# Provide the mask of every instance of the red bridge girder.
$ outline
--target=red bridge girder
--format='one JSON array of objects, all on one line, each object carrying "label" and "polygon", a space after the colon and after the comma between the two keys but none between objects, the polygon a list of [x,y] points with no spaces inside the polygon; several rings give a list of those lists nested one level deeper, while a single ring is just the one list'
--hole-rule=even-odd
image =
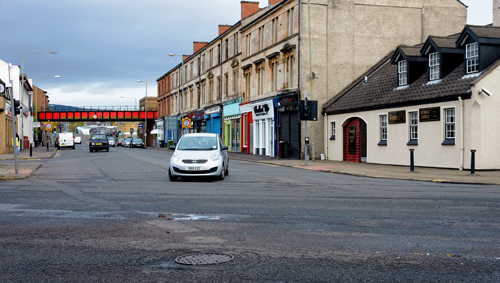
[{"label": "red bridge girder", "polygon": [[[92,111],[46,111],[38,113],[38,121],[133,121],[142,120],[146,119],[146,115],[145,111],[129,111],[97,110]],[[157,118],[157,111],[147,111],[147,119],[153,119]]]}]

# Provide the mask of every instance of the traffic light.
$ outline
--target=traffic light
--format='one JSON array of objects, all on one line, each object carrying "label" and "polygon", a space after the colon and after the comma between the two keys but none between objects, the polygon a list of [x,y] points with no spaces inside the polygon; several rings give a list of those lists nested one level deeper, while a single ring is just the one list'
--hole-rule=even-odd
[{"label": "traffic light", "polygon": [[308,100],[306,99],[305,101],[303,100],[300,101],[299,109],[300,119],[303,120],[308,120],[317,121],[317,101],[312,100]]},{"label": "traffic light", "polygon": [[20,105],[20,101],[18,100],[14,100],[14,115],[17,115],[21,113]]}]

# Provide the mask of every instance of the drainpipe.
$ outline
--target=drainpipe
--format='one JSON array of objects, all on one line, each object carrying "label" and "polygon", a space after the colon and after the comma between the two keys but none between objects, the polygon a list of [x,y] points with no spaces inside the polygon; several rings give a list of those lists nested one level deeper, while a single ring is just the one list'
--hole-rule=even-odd
[{"label": "drainpipe", "polygon": [[[298,38],[297,59],[297,75],[298,73],[297,82],[297,102],[299,105],[301,98],[301,90],[300,86],[301,78],[300,73],[301,75],[301,51],[300,53],[301,45],[301,16],[302,4],[302,0],[298,0]],[[298,138],[299,142],[298,146],[299,150],[299,160],[300,158],[300,151],[302,138],[301,135],[301,123],[300,118],[299,111],[297,111],[298,123],[297,125],[299,130],[297,131],[299,136]]]},{"label": "drainpipe", "polygon": [[460,165],[459,170],[462,171],[464,167],[464,112],[463,110],[464,106],[462,98],[460,96],[458,97],[460,104],[460,116],[461,126],[460,151]]},{"label": "drainpipe", "polygon": [[325,160],[329,160],[328,157],[328,151],[329,146],[328,139],[328,121],[326,113],[323,113],[324,117],[324,133],[327,133],[324,136],[324,142],[326,149],[325,156]]}]

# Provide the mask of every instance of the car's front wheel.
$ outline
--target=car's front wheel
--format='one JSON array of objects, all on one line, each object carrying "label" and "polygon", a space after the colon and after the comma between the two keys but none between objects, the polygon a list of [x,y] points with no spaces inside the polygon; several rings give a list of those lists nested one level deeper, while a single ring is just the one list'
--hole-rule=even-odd
[{"label": "car's front wheel", "polygon": [[170,168],[169,169],[169,177],[170,181],[173,181],[171,182],[176,181],[178,180],[178,177],[177,176],[173,176],[171,173]]},{"label": "car's front wheel", "polygon": [[225,178],[226,169],[224,169],[224,165],[223,163],[221,170],[221,174],[220,172],[219,178],[220,180],[224,180]]}]

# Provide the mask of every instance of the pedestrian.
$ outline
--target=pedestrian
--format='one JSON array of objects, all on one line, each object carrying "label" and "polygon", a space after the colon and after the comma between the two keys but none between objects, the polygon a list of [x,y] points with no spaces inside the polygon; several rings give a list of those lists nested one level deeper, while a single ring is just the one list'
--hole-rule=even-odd
[{"label": "pedestrian", "polygon": [[20,152],[19,143],[20,142],[18,134],[16,132],[16,147],[17,153],[19,156]]}]

